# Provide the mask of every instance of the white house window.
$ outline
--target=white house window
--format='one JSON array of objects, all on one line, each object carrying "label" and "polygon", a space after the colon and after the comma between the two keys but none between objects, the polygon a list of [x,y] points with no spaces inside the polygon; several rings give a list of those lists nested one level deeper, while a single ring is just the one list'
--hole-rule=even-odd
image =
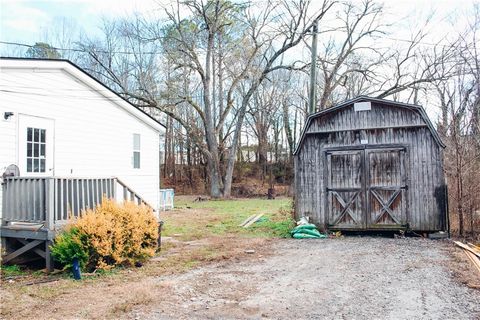
[{"label": "white house window", "polygon": [[42,173],[46,172],[46,130],[37,128],[27,127],[27,152],[26,156],[27,166],[27,173]]},{"label": "white house window", "polygon": [[133,134],[133,168],[137,169],[140,168],[140,134]]}]

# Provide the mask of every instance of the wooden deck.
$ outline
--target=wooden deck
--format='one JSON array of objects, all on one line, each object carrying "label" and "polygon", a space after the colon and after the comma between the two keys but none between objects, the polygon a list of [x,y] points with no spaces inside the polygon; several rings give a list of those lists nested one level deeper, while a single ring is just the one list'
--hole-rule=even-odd
[{"label": "wooden deck", "polygon": [[6,247],[7,254],[2,259],[2,263],[8,263],[22,255],[32,252],[44,259],[48,270],[53,270],[53,265],[49,248],[56,234],[67,222],[70,217],[78,217],[84,209],[92,209],[101,202],[104,197],[120,200],[127,200],[152,207],[146,201],[119,179],[114,177],[106,178],[19,177],[18,177],[4,178],[2,200],[2,224],[0,230],[2,242]]}]

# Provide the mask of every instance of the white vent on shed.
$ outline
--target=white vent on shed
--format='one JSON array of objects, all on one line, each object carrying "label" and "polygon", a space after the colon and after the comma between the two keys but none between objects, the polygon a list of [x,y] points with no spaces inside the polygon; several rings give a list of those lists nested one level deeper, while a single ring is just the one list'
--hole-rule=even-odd
[{"label": "white vent on shed", "polygon": [[356,102],[358,103],[354,103],[354,110],[355,112],[364,111],[370,111],[371,109],[371,102]]}]

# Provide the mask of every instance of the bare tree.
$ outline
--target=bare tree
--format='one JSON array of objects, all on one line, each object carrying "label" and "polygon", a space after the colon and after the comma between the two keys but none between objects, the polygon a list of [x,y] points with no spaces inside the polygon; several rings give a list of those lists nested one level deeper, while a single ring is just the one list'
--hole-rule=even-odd
[{"label": "bare tree", "polygon": [[320,73],[318,83],[319,109],[326,108],[340,101],[360,95],[375,96],[379,98],[393,97],[395,100],[401,92],[409,91],[410,95],[402,95],[410,102],[417,103],[417,94],[420,89],[425,89],[436,81],[448,79],[447,69],[440,72],[438,67],[441,62],[446,59],[451,52],[444,50],[443,46],[434,47],[422,45],[428,34],[424,31],[430,23],[430,16],[418,26],[411,38],[400,42],[387,38],[387,34],[394,25],[398,27],[398,23],[383,23],[384,7],[372,0],[368,0],[360,3],[350,2],[341,4],[342,10],[338,13],[335,20],[339,25],[321,30],[322,49],[318,56],[318,62]]},{"label": "bare tree", "polygon": [[265,178],[267,167],[266,168],[269,148],[269,133],[275,120],[277,115],[276,112],[280,103],[279,99],[281,95],[277,92],[279,89],[277,81],[268,81],[260,85],[257,91],[253,96],[250,102],[246,119],[257,140],[257,144],[256,159],[262,171],[262,180]]},{"label": "bare tree", "polygon": [[[345,98],[343,93],[340,97],[336,92],[338,87],[345,86],[349,78],[370,80],[375,74],[374,68],[383,62],[387,53],[373,46],[368,46],[379,36],[384,34],[387,25],[381,22],[383,7],[371,0],[367,0],[359,4],[348,2],[341,4],[342,8],[337,14],[336,19],[339,23],[339,26],[321,31],[326,38],[323,42],[323,49],[317,58],[321,75],[318,84],[320,88],[318,102],[320,110],[326,108]],[[361,60],[362,55],[370,58]]]},{"label": "bare tree", "polygon": [[[102,48],[94,45],[86,46],[93,61],[91,70],[114,84],[129,99],[141,107],[158,109],[181,124],[192,141],[204,155],[208,168],[211,197],[230,196],[232,178],[239,138],[248,105],[252,96],[270,73],[292,66],[277,64],[285,52],[299,44],[306,36],[314,21],[322,18],[333,4],[326,0],[313,15],[309,12],[310,2],[303,0],[292,2],[282,1],[243,6],[226,1],[214,0],[205,2],[197,1],[176,2],[176,6],[167,11],[168,19],[167,24],[150,24],[138,18],[127,24],[123,23],[106,25],[106,38]],[[156,78],[155,54],[145,53],[145,43],[161,43],[165,58],[171,63],[173,71],[187,68],[191,71],[195,80],[188,93],[180,89],[173,76],[162,88]],[[218,39],[222,39],[223,50],[222,63],[217,69],[224,71],[220,82],[224,92],[220,92],[219,100],[224,99],[221,105],[222,112],[218,112],[213,104],[212,57],[219,46]],[[231,144],[227,153],[225,175],[221,178],[220,150],[218,138],[226,126],[227,131],[221,141],[222,145],[231,133]],[[134,55],[121,58],[112,53],[127,45]],[[236,98],[240,83],[246,88],[245,94]],[[187,17],[182,17],[180,8],[188,9],[190,13]],[[194,113],[195,119],[184,115]]]},{"label": "bare tree", "polygon": [[441,112],[439,131],[447,145],[445,156],[445,168],[449,186],[450,214],[454,223],[454,228],[460,236],[464,236],[467,224],[472,238],[475,233],[480,233],[480,218],[478,214],[480,207],[480,187],[478,183],[480,179],[480,140],[478,119],[480,107],[480,64],[478,52],[478,43],[477,39],[480,26],[480,12],[477,5],[473,21],[451,46],[452,53],[441,65],[441,69],[445,69],[450,73],[453,69],[455,73],[446,80],[436,82],[435,87],[440,104]]},{"label": "bare tree", "polygon": [[[256,74],[249,83],[249,88],[242,100],[237,117],[236,125],[230,150],[227,165],[224,190],[224,197],[230,197],[233,172],[238,144],[240,134],[247,107],[252,96],[269,74],[277,70],[284,69],[293,69],[292,65],[286,66],[282,64],[278,64],[284,53],[301,43],[313,26],[314,23],[320,21],[330,9],[334,5],[332,1],[324,0],[319,9],[313,15],[309,15],[310,1],[302,0],[294,3],[283,2],[275,3],[269,2],[267,7],[263,8],[263,12],[260,17],[250,14],[249,25],[250,35],[255,47],[263,49],[261,59],[257,60],[262,63],[255,66]],[[276,29],[269,35],[262,34],[262,31],[269,27],[273,17],[275,22],[279,21]]]}]

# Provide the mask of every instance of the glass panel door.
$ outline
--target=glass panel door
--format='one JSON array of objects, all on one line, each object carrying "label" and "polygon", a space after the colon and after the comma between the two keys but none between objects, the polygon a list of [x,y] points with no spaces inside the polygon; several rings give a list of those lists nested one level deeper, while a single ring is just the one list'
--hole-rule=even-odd
[{"label": "glass panel door", "polygon": [[53,169],[54,160],[53,155],[54,120],[50,119],[24,115],[20,115],[19,119],[18,136],[18,164],[21,176],[51,176],[54,174]]}]

